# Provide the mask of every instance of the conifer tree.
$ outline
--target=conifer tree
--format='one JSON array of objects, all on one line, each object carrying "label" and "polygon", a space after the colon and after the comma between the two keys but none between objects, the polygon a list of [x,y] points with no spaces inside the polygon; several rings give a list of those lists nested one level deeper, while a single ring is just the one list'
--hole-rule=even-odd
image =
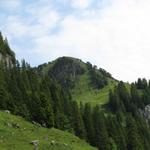
[{"label": "conifer tree", "polygon": [[84,122],[87,135],[87,139],[89,140],[86,140],[90,143],[93,143],[94,145],[94,129],[92,117],[92,110],[91,105],[87,103],[86,105],[85,103],[84,112],[83,118]]},{"label": "conifer tree", "polygon": [[138,91],[135,85],[133,84],[131,84],[131,97],[132,101],[138,108],[142,108],[143,107],[143,103],[142,102]]},{"label": "conifer tree", "polygon": [[98,106],[97,105],[94,109],[93,114],[94,130],[95,130],[94,134],[95,132],[94,141],[94,145],[98,147],[99,149],[100,150],[110,150],[110,141],[109,139],[107,130],[105,122],[104,116],[100,111]]},{"label": "conifer tree", "polygon": [[75,134],[81,138],[84,139],[86,138],[86,134],[84,125],[83,120],[81,114],[81,113],[77,104],[74,100],[72,103],[72,108],[73,122]]},{"label": "conifer tree", "polygon": [[128,134],[127,149],[130,150],[141,150],[145,149],[143,147],[142,141],[140,137],[138,129],[135,121],[132,116],[132,115],[129,114],[127,117],[127,136]]}]

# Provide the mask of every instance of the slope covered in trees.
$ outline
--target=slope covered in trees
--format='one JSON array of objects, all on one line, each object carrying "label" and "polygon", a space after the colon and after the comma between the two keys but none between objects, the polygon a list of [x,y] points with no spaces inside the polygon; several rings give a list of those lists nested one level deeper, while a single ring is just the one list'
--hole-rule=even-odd
[{"label": "slope covered in trees", "polygon": [[[12,114],[19,115],[31,122],[36,122],[44,127],[51,128],[56,128],[61,130],[70,132],[80,138],[85,140],[100,150],[148,150],[150,146],[150,136],[149,123],[139,114],[139,109],[143,109],[146,105],[150,104],[150,84],[144,79],[140,79],[135,83],[128,86],[124,82],[120,82],[113,79],[109,73],[102,69],[98,69],[89,63],[83,63],[81,60],[67,57],[62,57],[48,64],[41,65],[37,68],[33,68],[23,60],[20,64],[17,60],[13,66],[8,68],[7,64],[1,61],[0,66],[0,110],[10,110]],[[99,104],[102,100],[102,95],[106,98],[103,107]],[[92,96],[87,100],[83,99],[90,96],[87,95],[92,93],[93,91],[96,96]],[[97,100],[95,105],[91,105],[90,101],[94,100],[93,97]],[[80,97],[80,103],[75,99]]]}]

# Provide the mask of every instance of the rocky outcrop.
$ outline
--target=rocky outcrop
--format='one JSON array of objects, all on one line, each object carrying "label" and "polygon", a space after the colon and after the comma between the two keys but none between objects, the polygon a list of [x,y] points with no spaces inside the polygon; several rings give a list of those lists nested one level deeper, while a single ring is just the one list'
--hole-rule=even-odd
[{"label": "rocky outcrop", "polygon": [[0,60],[4,59],[3,58],[3,56],[1,52],[0,54]]},{"label": "rocky outcrop", "polygon": [[11,49],[8,42],[7,38],[4,38],[1,33],[0,31],[0,62],[1,62],[5,63],[7,67],[13,67],[16,61],[15,56],[15,54]]},{"label": "rocky outcrop", "polygon": [[12,68],[14,65],[15,58],[14,58],[11,56],[7,54],[4,56],[1,52],[0,55],[0,62],[2,62],[6,64],[6,66]]},{"label": "rocky outcrop", "polygon": [[143,108],[145,109],[140,109],[139,111],[140,113],[146,121],[148,124],[150,121],[150,104],[148,105],[147,105]]},{"label": "rocky outcrop", "polygon": [[31,141],[30,144],[34,145],[34,150],[38,150],[38,148],[39,140],[33,140],[35,141]]}]

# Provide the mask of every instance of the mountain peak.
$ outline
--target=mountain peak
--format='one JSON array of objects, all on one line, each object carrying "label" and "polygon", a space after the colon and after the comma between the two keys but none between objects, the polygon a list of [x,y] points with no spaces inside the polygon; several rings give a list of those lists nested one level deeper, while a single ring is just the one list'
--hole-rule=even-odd
[{"label": "mountain peak", "polygon": [[[100,90],[101,89],[108,85],[110,81],[112,81],[116,82],[112,77],[110,73],[101,68],[97,68],[94,64],[93,66],[90,62],[85,63],[80,59],[71,57],[63,56],[64,57],[60,57],[53,61],[39,66],[38,65],[38,69],[41,75],[42,74],[47,75],[51,77],[59,83],[64,88],[71,91],[73,98],[75,94],[75,100],[77,95],[78,98],[79,97],[82,95],[84,95],[86,93],[90,93],[90,92],[92,88],[92,91]],[[108,89],[107,92],[108,94],[109,89],[107,88]]]}]

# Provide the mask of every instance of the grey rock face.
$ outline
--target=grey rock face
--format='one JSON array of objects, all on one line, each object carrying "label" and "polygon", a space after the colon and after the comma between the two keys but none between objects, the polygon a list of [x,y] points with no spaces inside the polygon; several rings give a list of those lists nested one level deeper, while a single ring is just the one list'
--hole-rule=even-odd
[{"label": "grey rock face", "polygon": [[141,108],[139,111],[142,116],[143,116],[147,123],[150,122],[150,103],[148,106],[147,104],[143,110]]},{"label": "grey rock face", "polygon": [[2,60],[3,56],[0,52],[0,60]]},{"label": "grey rock face", "polygon": [[4,112],[10,114],[10,111],[8,110],[4,110]]},{"label": "grey rock face", "polygon": [[0,54],[0,62],[6,63],[6,66],[12,68],[13,66],[12,56],[9,55],[3,56],[1,52]]},{"label": "grey rock face", "polygon": [[35,141],[31,141],[30,144],[34,145],[34,150],[38,150],[38,148],[39,140],[33,140]]}]

